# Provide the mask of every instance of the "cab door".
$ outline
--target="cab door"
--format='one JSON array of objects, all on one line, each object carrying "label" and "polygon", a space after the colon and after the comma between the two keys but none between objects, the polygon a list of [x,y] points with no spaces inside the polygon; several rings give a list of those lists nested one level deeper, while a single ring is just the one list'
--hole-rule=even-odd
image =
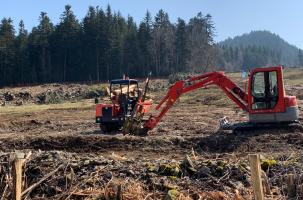
[{"label": "cab door", "polygon": [[252,71],[250,77],[248,93],[249,112],[250,114],[259,113],[270,113],[285,112],[284,93],[284,88],[282,76],[282,66],[266,68],[258,68]]}]

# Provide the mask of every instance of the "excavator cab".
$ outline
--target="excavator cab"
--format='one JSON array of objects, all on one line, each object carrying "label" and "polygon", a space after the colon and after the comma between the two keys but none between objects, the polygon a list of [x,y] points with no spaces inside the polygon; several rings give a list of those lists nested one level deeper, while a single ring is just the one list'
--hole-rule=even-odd
[{"label": "excavator cab", "polygon": [[252,94],[253,98],[252,107],[253,110],[262,109],[273,109],[276,105],[278,101],[279,97],[278,88],[277,71],[269,71],[271,72],[265,71],[267,72],[258,72],[254,74],[252,84]]},{"label": "excavator cab", "polygon": [[250,75],[248,91],[248,102],[249,122],[254,123],[267,123],[288,122],[292,122],[297,120],[299,115],[298,110],[297,102],[295,96],[286,96],[284,88],[282,66],[276,66],[278,67],[261,68],[257,68],[252,71]]}]

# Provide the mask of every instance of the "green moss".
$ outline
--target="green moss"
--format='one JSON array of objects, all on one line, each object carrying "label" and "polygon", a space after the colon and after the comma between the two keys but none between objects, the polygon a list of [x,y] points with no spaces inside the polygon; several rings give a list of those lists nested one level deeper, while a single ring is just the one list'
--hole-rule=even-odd
[{"label": "green moss", "polygon": [[194,164],[191,159],[187,154],[185,158],[182,162],[181,165],[180,165],[184,173],[186,171],[190,174],[194,174],[198,171],[195,168]]},{"label": "green moss", "polygon": [[261,160],[261,167],[263,171],[267,171],[270,167],[277,164],[277,161],[273,159],[264,159],[266,160]]},{"label": "green moss", "polygon": [[173,181],[177,180],[179,178],[175,176],[169,176],[168,178]]},{"label": "green moss", "polygon": [[146,163],[146,168],[148,172],[156,172],[157,170],[157,169],[156,165],[155,165],[151,163]]},{"label": "green moss", "polygon": [[161,164],[158,171],[161,174],[167,176],[175,176],[180,177],[182,174],[182,172],[179,164],[175,163],[170,163],[168,164]]},{"label": "green moss", "polygon": [[227,166],[227,162],[221,161],[217,161],[217,166],[219,166],[225,168]]},{"label": "green moss", "polygon": [[180,192],[175,189],[171,189],[173,190],[169,190],[167,194],[165,199],[168,200],[174,200],[178,199],[179,195],[180,197]]},{"label": "green moss", "polygon": [[164,187],[162,189],[167,191],[168,190],[176,190],[177,186],[169,184],[165,184],[161,187]]}]

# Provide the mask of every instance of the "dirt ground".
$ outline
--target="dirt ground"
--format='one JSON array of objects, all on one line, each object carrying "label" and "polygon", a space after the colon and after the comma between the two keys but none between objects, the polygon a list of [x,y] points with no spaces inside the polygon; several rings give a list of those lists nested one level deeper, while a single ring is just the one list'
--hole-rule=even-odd
[{"label": "dirt ground", "polygon": [[[252,199],[252,189],[247,155],[256,152],[261,154],[264,166],[264,170],[270,185],[271,195],[267,195],[267,199],[287,199],[287,192],[285,182],[285,174],[295,173],[299,177],[297,181],[298,186],[297,191],[298,199],[303,198],[301,188],[303,162],[302,158],[303,142],[303,131],[301,127],[275,128],[236,132],[219,130],[219,119],[225,116],[232,122],[239,122],[247,120],[246,114],[224,96],[220,90],[214,87],[210,87],[184,95],[167,114],[161,123],[145,137],[125,136],[118,132],[106,135],[102,134],[95,120],[94,100],[84,98],[76,102],[67,100],[63,103],[45,106],[30,102],[24,105],[5,105],[0,108],[0,159],[3,165],[0,169],[0,179],[5,171],[4,164],[8,154],[15,151],[32,152],[31,159],[27,162],[25,170],[26,181],[24,187],[26,188],[39,180],[48,173],[54,170],[61,164],[65,165],[64,170],[60,170],[48,180],[27,194],[27,199],[111,199],[116,199],[178,199]],[[286,86],[287,93],[297,95],[301,114],[303,110],[302,76],[296,76],[296,83],[289,81]],[[166,80],[152,80],[151,85],[161,85],[151,89],[155,105],[164,94],[168,84]],[[4,185],[0,186],[0,193],[4,191]],[[14,92],[18,94],[18,88],[14,88]],[[77,84],[77,89],[82,88]],[[192,161],[191,165],[185,164]],[[302,116],[299,121],[303,122]]]}]

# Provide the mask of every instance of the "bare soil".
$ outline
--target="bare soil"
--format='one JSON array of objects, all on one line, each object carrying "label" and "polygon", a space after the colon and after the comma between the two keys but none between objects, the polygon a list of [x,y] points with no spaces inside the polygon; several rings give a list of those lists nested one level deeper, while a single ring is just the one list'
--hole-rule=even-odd
[{"label": "bare soil", "polygon": [[[177,192],[178,199],[252,199],[252,192],[247,154],[259,152],[264,160],[269,159],[277,161],[265,170],[270,183],[272,194],[267,196],[268,199],[287,199],[287,192],[285,188],[285,174],[294,173],[298,176],[302,175],[303,163],[302,157],[303,143],[303,131],[301,127],[275,128],[236,132],[219,130],[219,119],[226,116],[233,122],[241,122],[247,120],[246,114],[239,109],[216,88],[210,87],[183,96],[167,114],[161,123],[145,137],[123,135],[119,132],[103,135],[95,121],[95,112],[93,99],[84,100],[88,106],[71,108],[26,110],[27,105],[15,106],[15,112],[0,112],[0,148],[1,152],[0,159],[3,164],[8,154],[14,151],[31,151],[33,155],[26,165],[26,179],[25,188],[34,183],[64,162],[66,167],[29,194],[27,199],[105,199],[110,196],[116,198],[122,193],[123,199],[174,199],[169,191]],[[153,81],[158,86],[153,88],[152,94],[155,105],[165,93],[168,83],[164,80]],[[297,95],[301,114],[303,110],[302,84],[293,86],[286,85],[287,93]],[[187,156],[192,160],[196,172],[191,172],[185,163]],[[14,93],[23,92],[25,88],[13,88]],[[41,88],[35,88],[34,96],[42,92]],[[4,165],[0,169],[0,179],[5,171]],[[180,171],[172,170],[175,164]],[[298,199],[303,198],[300,193],[298,188]],[[4,187],[0,184],[0,193]],[[77,85],[75,91],[82,87]],[[297,183],[301,185],[301,178]],[[73,91],[72,87],[68,88]]]}]

